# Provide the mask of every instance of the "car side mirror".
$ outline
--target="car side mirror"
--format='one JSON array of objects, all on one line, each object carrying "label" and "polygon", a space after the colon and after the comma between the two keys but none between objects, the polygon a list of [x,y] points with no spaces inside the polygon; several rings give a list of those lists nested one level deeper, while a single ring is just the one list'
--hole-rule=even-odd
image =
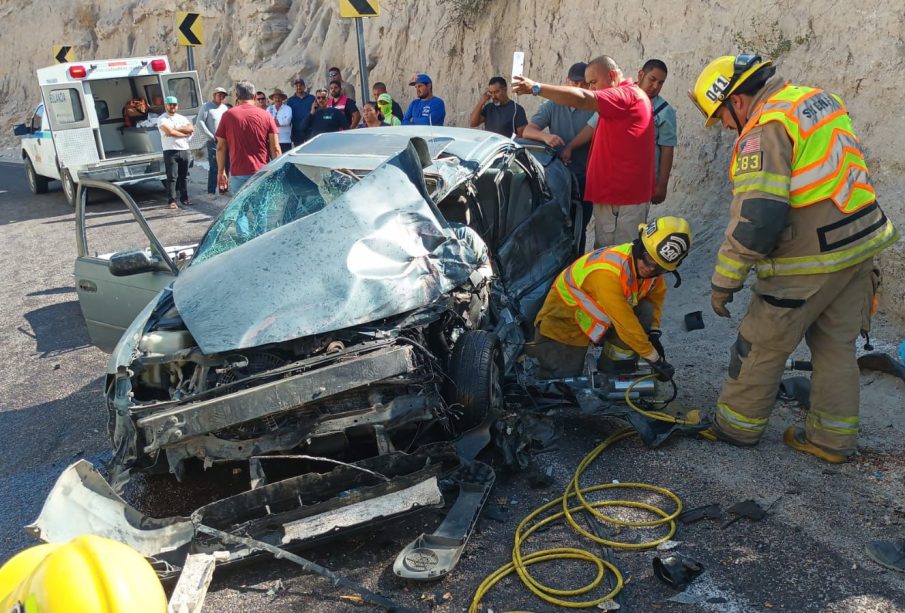
[{"label": "car side mirror", "polygon": [[26,124],[18,124],[14,126],[13,131],[15,136],[22,136],[30,134],[31,132],[30,128]]},{"label": "car side mirror", "polygon": [[110,257],[109,270],[112,275],[117,277],[128,276],[142,273],[168,270],[160,259],[150,255],[144,249],[134,249],[115,253]]}]

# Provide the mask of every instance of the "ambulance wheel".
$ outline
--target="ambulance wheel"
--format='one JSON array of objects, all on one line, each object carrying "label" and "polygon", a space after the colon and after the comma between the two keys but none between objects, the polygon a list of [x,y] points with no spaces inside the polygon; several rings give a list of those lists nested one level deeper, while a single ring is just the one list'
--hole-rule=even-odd
[{"label": "ambulance wheel", "polygon": [[61,180],[63,192],[66,199],[69,204],[74,207],[76,206],[76,201],[77,185],[73,180],[69,171],[64,169],[62,172],[62,176]]},{"label": "ambulance wheel", "polygon": [[26,174],[30,189],[35,194],[43,194],[48,192],[48,185],[49,181],[47,178],[37,174],[31,161],[30,158],[26,158]]}]

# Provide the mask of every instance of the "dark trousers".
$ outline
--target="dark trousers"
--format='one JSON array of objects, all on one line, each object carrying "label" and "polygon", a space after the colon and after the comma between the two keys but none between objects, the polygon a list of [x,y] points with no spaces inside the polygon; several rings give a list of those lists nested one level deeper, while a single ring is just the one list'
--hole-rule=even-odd
[{"label": "dark trousers", "polygon": [[166,176],[166,188],[169,203],[176,202],[177,198],[176,196],[178,191],[180,202],[184,203],[188,201],[187,184],[187,179],[189,164],[190,152],[186,150],[164,150],[163,153]]},{"label": "dark trousers", "polygon": [[[207,151],[209,167],[207,187],[207,191],[209,194],[213,194],[217,193],[218,187],[217,176],[218,178],[218,168],[216,152],[216,140],[207,142]],[[230,167],[228,153],[226,154],[225,169],[228,176]]]}]

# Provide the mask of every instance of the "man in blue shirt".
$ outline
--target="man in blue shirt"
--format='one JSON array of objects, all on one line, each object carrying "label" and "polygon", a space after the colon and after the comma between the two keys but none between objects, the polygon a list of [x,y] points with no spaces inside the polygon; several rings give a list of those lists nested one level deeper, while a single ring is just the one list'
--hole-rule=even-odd
[{"label": "man in blue shirt", "polygon": [[301,77],[297,77],[292,81],[295,88],[295,94],[287,99],[285,104],[291,108],[292,112],[292,121],[291,140],[293,146],[299,146],[304,140],[303,125],[307,117],[311,114],[315,101],[315,97],[307,92],[305,80]]},{"label": "man in blue shirt", "polygon": [[415,87],[417,98],[411,102],[403,118],[402,125],[424,125],[443,126],[445,118],[445,105],[443,100],[432,95],[432,81],[429,75],[421,73],[415,76],[409,85]]}]

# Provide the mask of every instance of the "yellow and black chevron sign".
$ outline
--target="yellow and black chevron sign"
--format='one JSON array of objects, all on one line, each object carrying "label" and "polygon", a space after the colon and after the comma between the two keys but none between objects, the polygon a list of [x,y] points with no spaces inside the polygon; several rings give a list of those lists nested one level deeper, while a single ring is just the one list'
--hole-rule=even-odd
[{"label": "yellow and black chevron sign", "polygon": [[176,12],[176,19],[177,41],[179,46],[200,46],[204,44],[202,21],[201,15],[197,13],[181,12]]},{"label": "yellow and black chevron sign", "polygon": [[344,18],[374,17],[379,16],[380,12],[379,4],[379,0],[339,0],[340,16]]},{"label": "yellow and black chevron sign", "polygon": [[53,56],[57,63],[68,63],[74,61],[74,46],[53,45]]}]

